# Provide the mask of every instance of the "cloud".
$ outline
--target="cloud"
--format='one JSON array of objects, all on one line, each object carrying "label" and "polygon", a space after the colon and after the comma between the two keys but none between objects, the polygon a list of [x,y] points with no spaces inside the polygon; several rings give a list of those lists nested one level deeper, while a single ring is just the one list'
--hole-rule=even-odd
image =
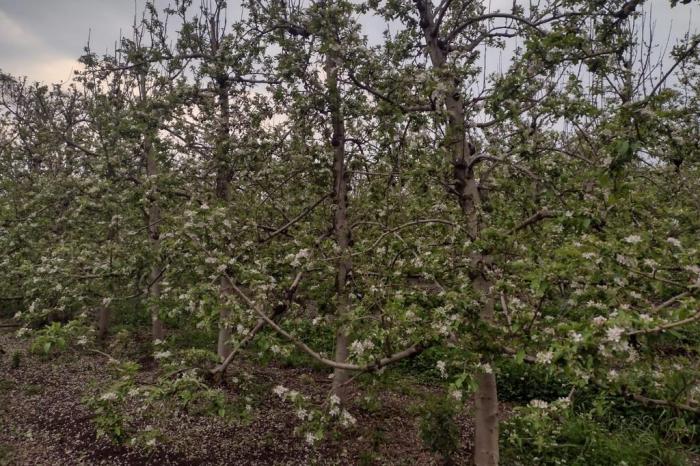
[{"label": "cloud", "polygon": [[26,76],[32,80],[47,82],[63,82],[69,80],[73,70],[77,70],[80,65],[74,58],[57,53],[46,43],[31,31],[27,30],[20,22],[14,19],[4,11],[0,9],[0,43],[4,44],[3,53],[2,70],[17,76]]},{"label": "cloud", "polygon": [[35,35],[28,31],[17,21],[10,17],[7,13],[0,9],[0,41],[7,47],[19,48],[24,49],[41,45],[41,41]]}]

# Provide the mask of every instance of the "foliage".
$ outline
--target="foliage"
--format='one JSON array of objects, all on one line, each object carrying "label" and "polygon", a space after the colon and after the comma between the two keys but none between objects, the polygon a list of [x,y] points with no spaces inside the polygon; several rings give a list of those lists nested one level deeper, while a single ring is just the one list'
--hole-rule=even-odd
[{"label": "foliage", "polygon": [[446,463],[450,463],[451,456],[455,453],[459,446],[459,430],[456,423],[455,418],[457,410],[455,400],[449,397],[443,397],[437,396],[427,400],[423,408],[424,411],[421,417],[420,426],[420,432],[421,438],[427,448],[436,453],[440,454]]},{"label": "foliage", "polygon": [[527,407],[517,408],[515,416],[504,424],[504,433],[502,439],[504,460],[507,464],[570,465],[622,465],[626,464],[649,465],[686,465],[686,457],[674,447],[667,444],[652,425],[636,425],[623,422],[609,429],[591,412],[575,413],[564,400],[547,403],[537,399]]},{"label": "foliage", "polygon": [[65,350],[69,344],[85,346],[88,342],[88,335],[90,335],[95,331],[90,327],[86,326],[84,322],[80,320],[73,320],[64,325],[59,322],[54,322],[46,326],[35,332],[32,343],[30,347],[31,352],[45,356],[59,353]]},{"label": "foliage", "polygon": [[[146,1],[143,16],[112,52],[101,56],[86,47],[82,68],[70,84],[49,86],[0,73],[0,300],[33,339],[32,352],[48,355],[96,342],[93,319],[111,355],[157,363],[159,377],[152,387],[138,385],[135,365],[117,365],[113,388],[86,401],[96,413],[99,432],[121,441],[136,437],[127,414],[130,405],[248,419],[262,391],[240,374],[236,401],[202,377],[234,349],[262,366],[274,362],[332,372],[334,397],[319,407],[284,386],[275,391],[298,411],[299,433],[310,445],[355,423],[344,402],[349,372],[369,372],[374,389],[390,378],[393,363],[407,379],[438,385],[456,400],[480,389],[475,374],[497,378],[502,401],[554,401],[572,391],[595,385],[599,404],[617,406],[620,398],[694,412],[700,402],[698,366],[700,316],[699,177],[700,37],[687,35],[654,67],[654,36],[643,27],[637,1],[549,0],[493,12],[486,2],[411,0],[302,2],[243,1],[233,21],[223,0],[200,3],[178,0],[163,10]],[[428,445],[446,455],[455,449],[448,401],[432,403],[424,424]],[[528,407],[515,429],[549,461],[561,454],[552,442],[559,434]],[[588,431],[601,452],[611,446],[597,420],[569,417],[562,442]],[[155,442],[160,433],[143,433],[144,443]],[[490,59],[507,55],[496,71]],[[371,24],[387,24],[381,36]]]}]

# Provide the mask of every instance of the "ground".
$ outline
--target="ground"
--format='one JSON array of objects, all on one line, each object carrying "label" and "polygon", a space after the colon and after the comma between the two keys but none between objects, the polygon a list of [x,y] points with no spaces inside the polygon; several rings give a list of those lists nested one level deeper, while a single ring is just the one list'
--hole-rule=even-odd
[{"label": "ground", "polygon": [[[425,448],[419,434],[419,417],[416,409],[436,388],[409,380],[381,394],[381,409],[372,411],[361,407],[357,400],[363,394],[358,386],[349,409],[358,420],[355,426],[312,447],[293,431],[298,424],[293,407],[271,393],[256,403],[250,423],[226,421],[216,417],[190,414],[175,409],[151,422],[164,436],[157,446],[150,449],[118,445],[106,438],[97,436],[91,413],[82,400],[95,392],[109,379],[108,365],[103,354],[71,350],[57,357],[43,358],[29,354],[26,341],[16,338],[12,328],[1,328],[0,334],[0,465],[272,465],[343,464],[422,465],[441,464],[440,459]],[[250,374],[254,382],[267,392],[274,385],[281,384],[320,401],[327,397],[330,383],[326,373],[316,370],[271,365],[264,367],[242,362],[233,372],[241,371]],[[469,464],[472,429],[468,405],[458,419],[462,446],[454,458],[456,464]],[[153,378],[155,364],[149,364],[139,376],[145,381]],[[18,368],[11,368],[11,355],[18,351],[23,354]],[[225,387],[231,400],[236,398],[235,389],[229,386]]]}]

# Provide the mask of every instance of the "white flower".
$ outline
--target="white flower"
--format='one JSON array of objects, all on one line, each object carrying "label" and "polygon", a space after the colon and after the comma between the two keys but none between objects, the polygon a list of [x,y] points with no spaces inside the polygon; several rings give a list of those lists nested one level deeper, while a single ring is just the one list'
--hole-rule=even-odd
[{"label": "white flower", "polygon": [[616,380],[619,376],[618,370],[612,369],[608,372],[608,380],[612,381]]},{"label": "white flower", "polygon": [[349,412],[345,410],[344,409],[342,413],[341,422],[342,426],[347,428],[351,425],[355,425],[356,423],[356,418],[349,413]]},{"label": "white flower", "polygon": [[166,350],[167,351],[163,351],[157,352],[153,355],[154,359],[162,359],[170,357],[172,354],[171,352]]},{"label": "white flower", "polygon": [[273,393],[281,397],[284,397],[289,390],[285,387],[281,385],[277,385],[277,386],[273,388]]},{"label": "white flower", "polygon": [[307,444],[312,445],[318,440],[318,438],[314,433],[308,432],[307,432],[305,436],[305,440]]},{"label": "white flower", "polygon": [[546,409],[550,406],[548,403],[542,400],[536,399],[534,399],[530,401],[529,405],[535,408],[542,409]]},{"label": "white flower", "polygon": [[679,248],[683,247],[682,246],[682,243],[677,239],[672,237],[668,237],[667,240],[667,242]]},{"label": "white flower", "polygon": [[597,316],[592,319],[594,324],[597,326],[600,326],[604,324],[607,320],[605,317],[601,316]]},{"label": "white flower", "polygon": [[654,260],[652,259],[648,259],[648,258],[643,260],[643,264],[650,268],[654,269],[658,267],[659,264]]},{"label": "white flower", "polygon": [[439,372],[441,377],[446,378],[447,376],[446,368],[446,364],[444,361],[440,360],[441,361],[437,361],[436,366]]},{"label": "white flower", "polygon": [[641,242],[642,240],[642,238],[638,235],[631,235],[625,238],[624,237],[624,241],[630,244],[637,244]]},{"label": "white flower", "polygon": [[146,445],[152,447],[156,445],[156,439],[154,438],[150,438],[146,443]]},{"label": "white flower", "polygon": [[616,256],[616,260],[618,263],[627,267],[635,267],[636,265],[636,260],[632,258],[630,258],[621,254],[617,254]]},{"label": "white flower", "polygon": [[371,340],[367,339],[362,341],[357,340],[353,342],[350,346],[350,351],[356,355],[360,356],[367,350],[372,350],[375,346]]},{"label": "white flower", "polygon": [[578,343],[582,342],[583,341],[583,337],[580,333],[572,331],[568,333],[569,334],[573,342]]},{"label": "white flower", "polygon": [[553,352],[549,351],[545,351],[547,352],[540,352],[536,353],[536,362],[540,364],[551,364],[551,363],[553,359]]},{"label": "white flower", "polygon": [[105,393],[100,396],[100,400],[108,401],[112,401],[117,399],[117,394],[113,392],[108,392],[106,393]]},{"label": "white flower", "polygon": [[458,401],[461,401],[462,399],[462,391],[456,389],[450,392],[450,396],[454,399]]},{"label": "white flower", "polygon": [[87,337],[83,336],[81,336],[77,341],[76,343],[81,346],[83,346],[87,344],[88,342]]},{"label": "white flower", "polygon": [[112,298],[108,297],[106,297],[102,299],[102,305],[106,307],[109,306],[112,300]]},{"label": "white flower", "polygon": [[22,337],[30,333],[31,333],[31,329],[30,329],[26,327],[21,327],[16,333],[17,337]]},{"label": "white flower", "polygon": [[570,405],[571,401],[572,400],[568,397],[560,397],[554,402],[557,404],[561,406],[566,407]]},{"label": "white flower", "polygon": [[582,257],[587,260],[592,260],[596,258],[597,256],[597,254],[593,252],[587,252],[582,254]]},{"label": "white flower", "polygon": [[487,374],[492,374],[493,372],[493,370],[489,363],[483,363],[478,366],[481,370],[482,371]]},{"label": "white flower", "polygon": [[606,334],[606,338],[608,341],[617,342],[621,339],[620,338],[624,332],[624,329],[623,329],[619,327],[612,327],[607,330]]},{"label": "white flower", "polygon": [[296,415],[299,419],[303,420],[307,418],[308,417],[308,413],[305,409],[301,408],[299,408],[296,413]]},{"label": "white flower", "polygon": [[336,394],[332,394],[330,397],[330,404],[332,405],[336,405],[340,404],[340,399]]}]

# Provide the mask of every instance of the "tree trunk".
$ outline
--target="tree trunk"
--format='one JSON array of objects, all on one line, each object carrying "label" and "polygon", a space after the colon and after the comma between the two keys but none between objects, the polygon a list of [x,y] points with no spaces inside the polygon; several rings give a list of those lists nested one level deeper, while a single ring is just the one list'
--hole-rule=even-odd
[{"label": "tree trunk", "polygon": [[[219,118],[215,144],[216,182],[216,197],[222,204],[227,205],[231,200],[230,185],[232,177],[232,170],[230,158],[230,119],[229,98],[230,82],[227,75],[222,72],[216,77]],[[226,279],[221,276],[220,285],[220,292],[223,303],[219,311],[219,329],[217,349],[218,355],[223,362],[231,352],[232,348],[230,344],[231,332],[228,321],[230,317],[230,311],[226,302],[232,291]]]},{"label": "tree trunk", "polygon": [[[430,2],[426,0],[414,0],[421,19],[421,25],[429,54],[433,67],[441,70],[442,81],[448,120],[444,143],[453,165],[454,188],[458,197],[458,201],[467,223],[467,231],[472,241],[478,239],[481,228],[480,208],[481,200],[478,184],[470,164],[476,155],[476,147],[468,141],[462,96],[447,67],[447,49],[440,43]],[[475,395],[476,401],[476,413],[474,462],[478,466],[497,465],[499,459],[498,428],[498,401],[495,374],[483,373],[478,376],[478,387]],[[483,299],[480,314],[481,319],[489,321],[493,320],[493,299],[490,295],[491,282],[485,276],[485,266],[489,261],[488,254],[476,253],[472,255],[472,287]]]},{"label": "tree trunk", "polygon": [[[150,299],[150,313],[152,321],[152,337],[153,341],[165,339],[165,326],[159,316],[159,302],[161,294],[161,287],[160,283],[163,271],[160,262],[160,228],[161,214],[159,204],[159,198],[157,186],[151,186],[147,196],[149,203],[146,223],[153,260],[148,280],[148,295]],[[143,145],[146,161],[146,175],[149,180],[158,176],[159,171],[157,155],[153,146],[153,137],[155,133],[155,129],[150,128],[150,121],[149,128],[144,136]],[[142,103],[146,101],[147,95],[145,72],[139,76],[139,83],[140,99]]]},{"label": "tree trunk", "polygon": [[[232,349],[230,341],[232,333],[228,320],[230,317],[230,310],[225,306],[221,306],[219,313],[219,329],[217,349],[217,353],[223,362],[231,353]],[[232,290],[225,277],[222,277],[220,283],[220,288],[223,299],[232,294]]]},{"label": "tree trunk", "polygon": [[[345,154],[345,128],[342,111],[340,91],[338,85],[338,69],[335,54],[329,53],[326,57],[325,67],[328,97],[328,103],[331,115],[332,134],[330,143],[333,154],[334,196],[334,219],[333,224],[336,244],[338,248],[338,259],[336,275],[336,317],[340,323],[336,336],[335,357],[335,362],[346,362],[348,355],[348,337],[345,327],[344,319],[349,310],[349,301],[347,291],[347,278],[352,266],[348,254],[348,248],[350,240],[350,232],[347,215],[348,190]],[[346,397],[346,389],[345,384],[349,376],[348,370],[334,369],[333,393],[345,402]]]},{"label": "tree trunk", "polygon": [[104,341],[107,335],[109,327],[110,313],[109,307],[101,304],[97,311],[98,340]]},{"label": "tree trunk", "polygon": [[475,396],[476,414],[476,425],[474,447],[474,464],[478,466],[488,466],[497,465],[499,461],[499,446],[498,405],[496,379],[494,373],[480,373],[477,378],[478,384],[478,389]]}]

